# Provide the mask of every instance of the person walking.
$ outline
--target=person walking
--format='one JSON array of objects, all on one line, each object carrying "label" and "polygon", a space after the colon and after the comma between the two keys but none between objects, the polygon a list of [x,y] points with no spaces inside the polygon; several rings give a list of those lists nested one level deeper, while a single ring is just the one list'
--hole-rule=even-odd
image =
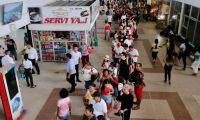
[{"label": "person walking", "polygon": [[[36,69],[38,76],[40,73],[40,71],[39,66],[37,62],[38,60],[38,56],[37,52],[35,48],[33,48],[31,44],[28,44],[27,47],[29,49],[28,56],[29,60],[33,63],[32,64]],[[35,74],[34,68],[33,70],[32,68],[32,73]]]},{"label": "person walking", "polygon": [[73,46],[73,50],[71,51],[72,59],[73,59],[75,64],[76,73],[75,77],[76,75],[76,80],[77,82],[81,82],[79,78],[79,65],[81,62],[81,56],[82,58],[81,52],[78,51],[78,47],[77,44],[74,44]]},{"label": "person walking", "polygon": [[180,62],[180,60],[181,58],[183,62],[183,66],[182,70],[185,70],[186,68],[186,59],[187,55],[186,48],[187,50],[186,43],[183,41],[181,41],[181,45],[179,46],[179,50],[180,49],[178,58]]},{"label": "person walking", "polygon": [[171,84],[171,72],[173,67],[173,63],[174,59],[173,61],[173,56],[167,55],[165,59],[162,61],[165,63],[164,68],[164,72],[165,70],[164,74],[165,78],[164,82],[166,83],[168,79],[168,84]]},{"label": "person walking", "polygon": [[12,57],[10,57],[10,51],[8,50],[5,51],[5,55],[6,56],[2,57],[1,62],[3,67],[4,66],[8,64],[15,64],[15,63]]},{"label": "person walking", "polygon": [[75,91],[75,85],[76,87],[75,78],[76,71],[75,67],[75,63],[73,59],[72,60],[72,55],[69,53],[66,54],[67,58],[66,71],[67,71],[66,78],[67,81],[71,84],[71,88],[69,92],[71,93]]},{"label": "person walking", "polygon": [[197,76],[199,67],[200,67],[200,48],[195,52],[194,56],[191,57],[195,60],[194,61],[192,64],[193,74],[191,75],[196,76]]},{"label": "person walking", "polygon": [[68,90],[64,88],[61,89],[59,95],[60,93],[61,100],[60,98],[57,102],[57,113],[56,115],[57,119],[62,120],[71,120],[71,99],[68,95]]},{"label": "person walking", "polygon": [[[28,87],[35,88],[36,86],[36,84],[35,86],[33,82],[32,71],[32,67],[33,69],[32,63],[28,58],[28,54],[25,54],[24,56],[23,65],[25,70],[25,74],[27,85]],[[30,83],[29,81],[30,79]]]},{"label": "person walking", "polygon": [[17,59],[17,54],[16,49],[17,51],[17,46],[14,40],[9,37],[11,36],[7,35],[5,39],[5,43],[7,46],[7,48],[10,52],[11,56],[15,58],[16,61]]},{"label": "person walking", "polygon": [[151,50],[152,54],[153,63],[157,62],[156,61],[159,50],[159,46],[160,47],[158,43],[159,43],[157,38],[156,40],[155,38],[155,41],[152,46]]},{"label": "person walking", "polygon": [[110,38],[111,28],[110,24],[108,24],[108,21],[105,21],[104,30],[105,28],[105,40],[108,40],[109,42]]}]

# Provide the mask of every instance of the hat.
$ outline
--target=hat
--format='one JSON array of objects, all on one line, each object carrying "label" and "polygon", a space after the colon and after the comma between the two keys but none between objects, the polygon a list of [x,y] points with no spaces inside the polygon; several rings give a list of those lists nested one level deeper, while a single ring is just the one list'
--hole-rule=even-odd
[{"label": "hat", "polygon": [[97,91],[93,93],[92,96],[93,97],[100,97],[101,96],[99,92]]},{"label": "hat", "polygon": [[109,55],[105,55],[104,59],[107,60],[109,60],[109,58],[110,60]]}]

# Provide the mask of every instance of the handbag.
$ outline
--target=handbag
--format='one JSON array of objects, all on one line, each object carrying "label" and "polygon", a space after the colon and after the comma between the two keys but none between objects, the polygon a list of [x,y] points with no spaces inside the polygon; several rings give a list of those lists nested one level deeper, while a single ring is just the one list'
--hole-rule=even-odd
[{"label": "handbag", "polygon": [[[99,79],[100,75],[98,72],[97,74],[93,75],[91,75],[91,81],[90,82],[92,83],[97,80]],[[92,68],[91,71],[93,74],[93,69],[95,68]]]},{"label": "handbag", "polygon": [[118,110],[122,109],[121,108],[121,102],[117,100],[115,100],[114,104],[113,109]]}]

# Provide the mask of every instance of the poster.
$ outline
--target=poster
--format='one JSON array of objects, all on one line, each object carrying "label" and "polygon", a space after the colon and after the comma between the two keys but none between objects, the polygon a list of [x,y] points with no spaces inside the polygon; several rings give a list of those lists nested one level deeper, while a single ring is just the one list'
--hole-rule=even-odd
[{"label": "poster", "polygon": [[70,41],[76,41],[74,42],[79,41],[79,32],[75,31],[71,31],[70,34]]},{"label": "poster", "polygon": [[42,23],[42,19],[40,11],[40,8],[36,7],[30,7],[32,8],[28,8],[29,12],[30,20],[31,24],[41,24]]}]

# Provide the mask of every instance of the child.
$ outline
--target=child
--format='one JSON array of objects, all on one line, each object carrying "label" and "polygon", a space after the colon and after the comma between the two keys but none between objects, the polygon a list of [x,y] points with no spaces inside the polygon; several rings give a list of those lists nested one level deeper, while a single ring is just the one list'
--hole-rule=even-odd
[{"label": "child", "polygon": [[110,65],[111,62],[110,61],[109,55],[105,55],[102,65],[103,70],[104,69],[108,69]]}]

